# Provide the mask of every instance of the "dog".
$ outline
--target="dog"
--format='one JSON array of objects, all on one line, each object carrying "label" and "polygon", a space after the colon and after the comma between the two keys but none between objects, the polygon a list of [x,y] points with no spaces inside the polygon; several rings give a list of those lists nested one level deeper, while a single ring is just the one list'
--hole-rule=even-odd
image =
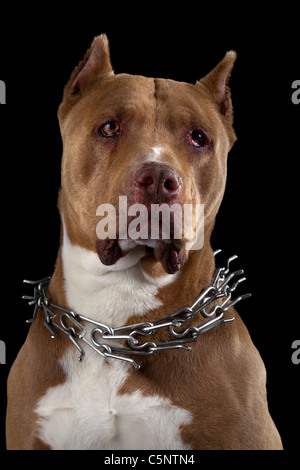
[{"label": "dog", "polygon": [[[201,450],[282,449],[281,438],[269,413],[266,392],[266,374],[264,364],[230,298],[239,281],[229,289],[229,269],[232,259],[218,272],[210,237],[225,188],[227,155],[236,140],[229,80],[236,56],[231,50],[214,69],[195,84],[113,73],[107,36],[96,37],[84,58],[74,70],[65,88],[58,115],[63,142],[61,181],[58,204],[61,218],[61,241],[54,273],[50,279],[35,283],[31,304],[35,305],[34,317],[27,338],[12,367],[8,378],[7,449],[53,450],[64,449],[154,449]],[[170,207],[191,207],[204,207],[201,244],[192,245],[185,226],[181,237],[175,235],[179,223]],[[149,236],[154,218],[149,213],[153,206],[170,210],[169,235],[164,235],[161,216],[156,214],[157,236]],[[190,227],[196,233],[194,215]]]}]

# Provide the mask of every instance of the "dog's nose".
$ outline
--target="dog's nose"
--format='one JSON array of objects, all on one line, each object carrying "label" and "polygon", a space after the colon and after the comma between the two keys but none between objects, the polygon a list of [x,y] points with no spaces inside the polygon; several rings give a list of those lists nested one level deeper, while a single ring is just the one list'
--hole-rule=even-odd
[{"label": "dog's nose", "polygon": [[154,163],[156,164],[146,164],[135,173],[133,180],[134,192],[154,203],[163,203],[175,198],[176,199],[180,191],[182,184],[181,179],[173,168],[166,165]]}]

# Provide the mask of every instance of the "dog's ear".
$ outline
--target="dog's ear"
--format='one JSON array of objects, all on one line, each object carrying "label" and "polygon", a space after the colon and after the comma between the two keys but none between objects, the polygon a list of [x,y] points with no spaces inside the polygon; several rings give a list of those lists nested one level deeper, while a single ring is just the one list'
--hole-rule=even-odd
[{"label": "dog's ear", "polygon": [[234,63],[236,59],[236,52],[232,51],[229,51],[222,60],[210,73],[200,80],[197,84],[201,84],[205,86],[209,91],[214,101],[217,105],[221,114],[232,124],[233,118],[232,105],[230,93],[230,89],[228,83]]},{"label": "dog's ear", "polygon": [[74,70],[68,83],[65,88],[65,92],[64,97],[75,97],[82,94],[86,88],[96,80],[113,74],[113,70],[111,65],[108,41],[107,36],[104,34],[96,37],[93,42],[90,48],[85,54],[84,58]]}]

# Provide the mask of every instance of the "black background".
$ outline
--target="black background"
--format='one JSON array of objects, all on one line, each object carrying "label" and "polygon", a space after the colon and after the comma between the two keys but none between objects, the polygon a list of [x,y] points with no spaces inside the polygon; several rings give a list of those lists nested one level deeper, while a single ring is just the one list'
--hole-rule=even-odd
[{"label": "black background", "polygon": [[291,360],[293,341],[300,338],[300,311],[298,302],[299,276],[298,219],[300,105],[294,105],[291,100],[293,81],[300,78],[299,9],[286,6],[263,13],[258,6],[227,7],[222,10],[217,6],[211,11],[197,3],[183,5],[143,3],[125,5],[100,3],[97,7],[82,4],[64,8],[64,17],[57,7],[52,11],[45,4],[41,10],[25,7],[3,12],[0,42],[0,79],[6,82],[7,104],[0,107],[1,189],[1,282],[0,339],[6,343],[7,363],[0,366],[0,449],[5,449],[6,380],[11,365],[26,336],[28,328],[24,321],[33,313],[20,299],[24,291],[22,278],[38,279],[52,273],[59,242],[59,218],[56,206],[60,177],[60,163],[62,147],[56,114],[64,85],[96,35],[105,32],[109,38],[114,71],[194,82],[210,71],[223,57],[227,50],[234,49],[239,54],[230,82],[235,115],[234,124],[238,139],[229,156],[227,189],[217,220],[212,240],[213,248],[222,248],[225,255],[239,254],[235,267],[244,267],[247,278],[246,290],[252,292],[252,298],[240,304],[239,311],[266,365],[268,376],[268,397],[271,414],[280,432],[287,453],[297,449],[300,442],[300,406],[299,399],[300,365],[294,365]]}]

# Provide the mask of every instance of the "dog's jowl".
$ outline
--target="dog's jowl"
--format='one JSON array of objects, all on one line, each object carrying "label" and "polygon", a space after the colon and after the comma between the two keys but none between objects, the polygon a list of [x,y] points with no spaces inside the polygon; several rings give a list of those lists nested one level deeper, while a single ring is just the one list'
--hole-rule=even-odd
[{"label": "dog's jowl", "polygon": [[[281,449],[281,439],[269,413],[266,395],[266,374],[263,362],[229,297],[239,282],[230,285],[231,260],[219,271],[210,243],[210,237],[225,188],[228,153],[235,141],[232,106],[228,82],[236,57],[232,51],[207,75],[195,84],[114,73],[111,65],[107,37],[102,35],[95,39],[82,62],[75,68],[66,87],[58,113],[63,145],[59,208],[62,226],[60,247],[54,273],[51,278],[36,283],[31,301],[35,311],[28,336],[11,370],[8,381],[7,448],[15,449]],[[204,216],[199,228],[196,207],[204,206]],[[200,230],[202,234],[201,246],[190,235]],[[188,223],[183,208],[194,207]],[[120,201],[126,201],[126,212],[120,211]]]}]

